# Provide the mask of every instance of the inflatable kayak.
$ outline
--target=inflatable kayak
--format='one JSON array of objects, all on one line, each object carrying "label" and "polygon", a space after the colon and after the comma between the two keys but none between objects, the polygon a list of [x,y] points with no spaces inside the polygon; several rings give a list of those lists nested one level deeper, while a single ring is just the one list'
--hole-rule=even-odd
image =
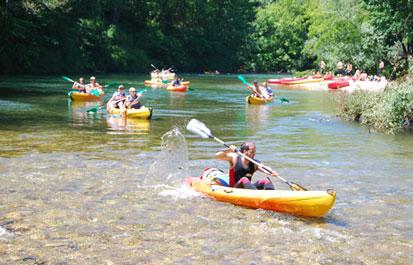
[{"label": "inflatable kayak", "polygon": [[304,80],[307,78],[297,78],[293,77],[295,78],[289,78],[273,79],[269,79],[268,78],[267,83],[272,84],[280,84],[296,81]]},{"label": "inflatable kayak", "polygon": [[273,101],[273,97],[271,97],[267,99],[257,97],[254,95],[250,95],[246,97],[246,102],[250,104],[256,105],[260,105],[268,103]]},{"label": "inflatable kayak", "polygon": [[294,80],[282,83],[282,85],[298,85],[310,83],[315,83],[323,81],[323,79],[321,78],[305,78],[301,80]]},{"label": "inflatable kayak", "polygon": [[[144,83],[147,86],[165,86],[169,85],[169,82],[165,83],[159,81],[145,80]],[[184,81],[180,83],[183,85],[184,85],[188,86],[190,83],[190,81]]]},{"label": "inflatable kayak", "polygon": [[[126,114],[127,118],[149,119],[152,117],[152,108],[143,106],[141,108],[137,109],[128,109],[126,110]],[[108,111],[109,115],[110,114],[116,115],[123,114],[120,109],[111,107]]]},{"label": "inflatable kayak", "polygon": [[262,209],[308,217],[321,217],[327,214],[334,204],[336,197],[336,192],[331,190],[323,191],[301,191],[279,190],[252,190],[226,187],[205,182],[198,178],[190,178],[185,179],[185,183],[196,191],[201,192],[219,201],[227,202],[236,205],[257,209]]},{"label": "inflatable kayak", "polygon": [[73,91],[69,93],[69,95],[72,100],[81,101],[96,101],[100,100],[104,97],[104,93],[99,95],[99,96],[94,95],[86,93],[82,93]]},{"label": "inflatable kayak", "polygon": [[186,92],[187,90],[187,86],[183,85],[179,85],[181,86],[168,86],[167,89],[169,91],[182,92]]},{"label": "inflatable kayak", "polygon": [[347,80],[337,80],[327,85],[329,89],[336,89],[349,86],[349,81]]}]

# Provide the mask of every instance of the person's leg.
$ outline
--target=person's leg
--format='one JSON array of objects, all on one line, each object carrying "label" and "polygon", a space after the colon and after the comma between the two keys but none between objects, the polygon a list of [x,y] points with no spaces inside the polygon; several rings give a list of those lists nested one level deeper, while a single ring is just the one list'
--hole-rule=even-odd
[{"label": "person's leg", "polygon": [[254,183],[254,185],[257,189],[262,190],[274,190],[274,187],[272,183],[269,178],[263,178]]},{"label": "person's leg", "polygon": [[234,186],[236,188],[255,189],[254,190],[257,188],[253,185],[252,184],[248,178],[244,177],[240,179]]}]

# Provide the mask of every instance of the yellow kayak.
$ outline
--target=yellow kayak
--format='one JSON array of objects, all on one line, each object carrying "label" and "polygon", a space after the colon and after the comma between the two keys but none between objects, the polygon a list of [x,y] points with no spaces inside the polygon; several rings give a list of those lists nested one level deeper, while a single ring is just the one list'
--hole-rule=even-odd
[{"label": "yellow kayak", "polygon": [[[152,108],[143,106],[141,108],[137,109],[128,109],[126,110],[126,114],[127,118],[147,119],[150,119],[152,115]],[[111,107],[108,112],[109,114],[120,115],[118,114],[123,114],[120,109]]]},{"label": "yellow kayak", "polygon": [[205,194],[219,201],[228,202],[237,205],[257,209],[257,208],[286,213],[294,215],[309,217],[321,217],[327,214],[334,204],[336,197],[336,192],[331,190],[323,191],[301,191],[279,190],[254,190],[233,188],[217,185],[203,181],[199,178],[190,178],[185,179],[185,183],[197,191]]},{"label": "yellow kayak", "polygon": [[94,95],[86,93],[74,92],[72,92],[68,94],[72,100],[81,101],[96,101],[100,100],[104,97],[104,93],[99,95],[99,96]]},{"label": "yellow kayak", "polygon": [[267,99],[257,97],[254,95],[250,95],[246,97],[246,102],[250,104],[256,105],[260,105],[268,103],[273,101],[273,97],[271,97]]}]

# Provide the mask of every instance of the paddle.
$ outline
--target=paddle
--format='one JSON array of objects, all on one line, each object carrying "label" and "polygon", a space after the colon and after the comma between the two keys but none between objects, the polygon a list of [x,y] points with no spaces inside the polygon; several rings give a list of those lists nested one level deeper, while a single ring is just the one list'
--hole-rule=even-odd
[{"label": "paddle", "polygon": [[[202,137],[203,138],[212,138],[226,147],[228,148],[231,147],[218,138],[213,135],[212,134],[209,128],[203,123],[195,119],[191,119],[186,128],[190,131]],[[272,176],[272,169],[264,165],[249,157],[237,150],[236,151],[237,154],[242,156],[246,159],[258,166],[261,169],[267,174]],[[294,191],[304,191],[308,190],[296,183],[290,182],[281,177],[282,176],[277,175],[278,178],[288,185],[289,185],[290,189]]]},{"label": "paddle", "polygon": [[[238,75],[238,77],[244,84],[248,86],[248,89],[252,90],[251,89],[252,85],[249,83],[248,82],[242,75]],[[282,97],[276,97],[282,102],[287,102],[288,104],[289,100],[286,98]],[[262,96],[262,95],[259,94],[259,96],[263,97]]]}]

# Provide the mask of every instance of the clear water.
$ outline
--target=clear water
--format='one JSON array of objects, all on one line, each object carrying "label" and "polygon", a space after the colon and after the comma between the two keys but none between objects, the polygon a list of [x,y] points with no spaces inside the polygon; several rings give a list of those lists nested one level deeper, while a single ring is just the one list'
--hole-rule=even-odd
[{"label": "clear water", "polygon": [[[244,101],[249,92],[235,75],[208,76],[204,75],[184,75],[193,89],[186,93],[173,93],[160,89],[150,89],[144,94],[143,104],[154,108],[153,119],[149,121],[125,120],[119,117],[110,117],[103,108],[97,114],[87,114],[86,110],[108,101],[115,87],[108,88],[104,102],[71,102],[66,95],[71,85],[57,76],[1,77],[0,83],[0,264],[146,264],[413,264],[413,250],[413,138],[411,134],[389,135],[372,132],[362,126],[336,118],[337,92],[296,90],[274,87],[275,93],[290,100],[289,105],[276,101],[266,106],[247,106]],[[213,159],[213,154],[224,147],[212,140],[198,138],[184,129],[190,118],[196,118],[206,124],[214,134],[228,143],[239,145],[245,140],[252,140],[257,146],[257,158],[278,171],[286,179],[313,190],[336,189],[337,201],[331,212],[322,219],[308,219],[269,211],[246,209],[206,198],[184,186],[183,181],[186,176],[197,176],[207,165],[227,169],[227,163]],[[146,76],[124,75],[97,76],[100,83],[119,82],[141,88]],[[274,78],[268,75],[246,75],[247,80]],[[277,189],[289,189],[286,185],[274,178]]]}]

